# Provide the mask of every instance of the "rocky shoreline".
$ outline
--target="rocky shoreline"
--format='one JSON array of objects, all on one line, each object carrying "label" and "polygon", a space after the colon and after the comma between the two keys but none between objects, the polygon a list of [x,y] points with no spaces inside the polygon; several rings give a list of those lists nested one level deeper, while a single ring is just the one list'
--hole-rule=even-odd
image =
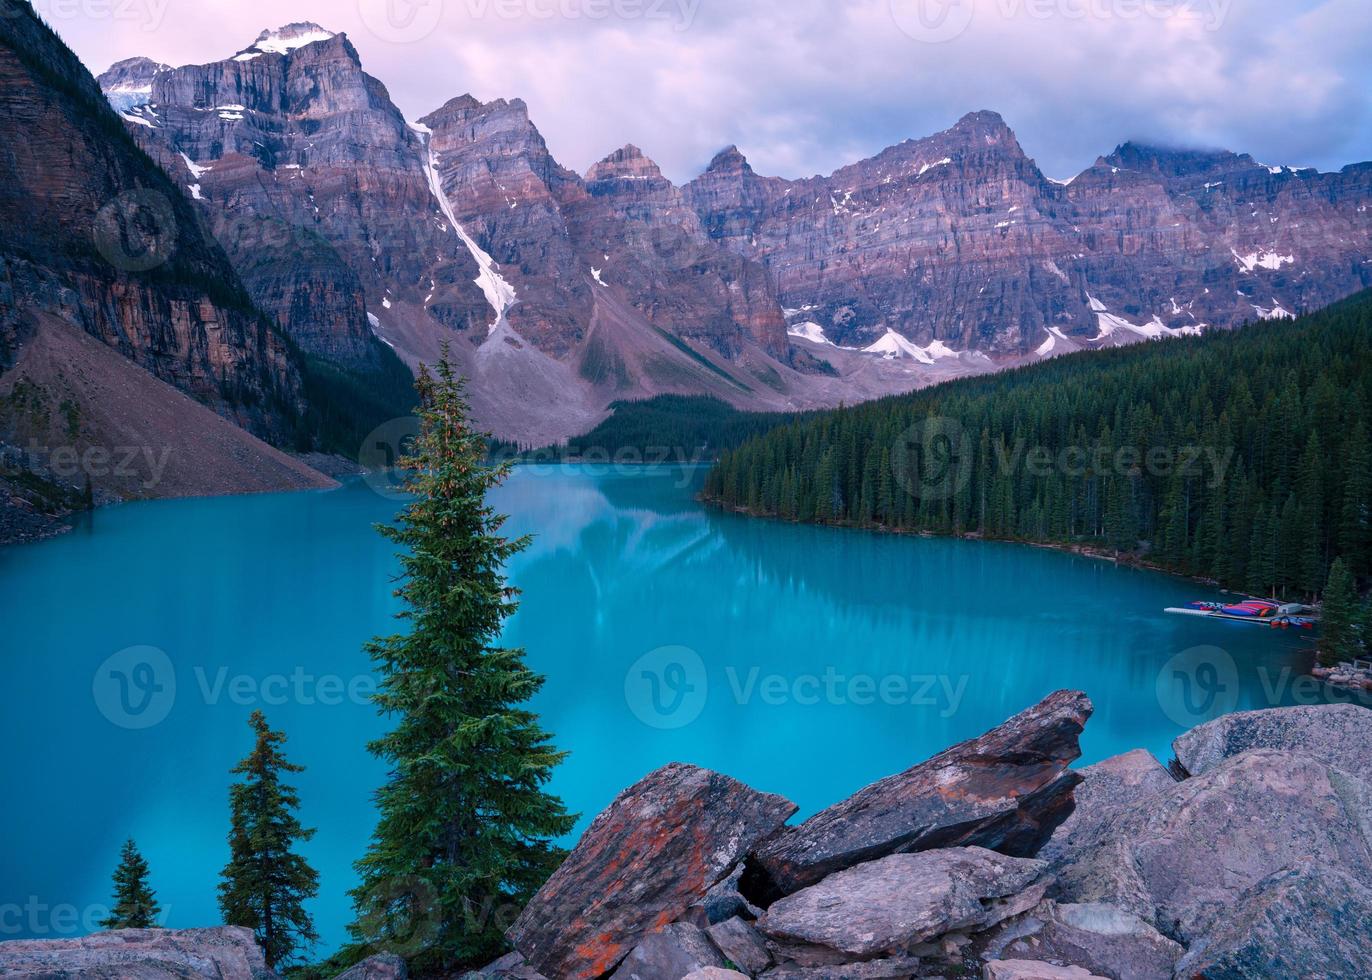
[{"label": "rocky shoreline", "polygon": [[[1372,788],[1365,765],[1372,752],[1372,711],[1350,704],[1271,709],[1227,715],[1178,736],[1168,767],[1140,749],[1074,771],[1092,704],[1081,692],[1059,691],[986,733],[870,786],[795,825],[793,803],[714,772],[674,762],[627,789],[591,824],[578,845],[506,934],[515,950],[466,980],[900,980],[928,977],[981,977],[987,980],[1175,980],[1179,978],[1358,977],[1372,974],[1372,889],[1364,875],[1372,857]],[[0,973],[9,976],[176,977],[269,980],[259,952],[244,929],[130,930],[75,939],[0,943]],[[403,961],[379,955],[342,974],[349,980],[398,980],[406,975]]]}]

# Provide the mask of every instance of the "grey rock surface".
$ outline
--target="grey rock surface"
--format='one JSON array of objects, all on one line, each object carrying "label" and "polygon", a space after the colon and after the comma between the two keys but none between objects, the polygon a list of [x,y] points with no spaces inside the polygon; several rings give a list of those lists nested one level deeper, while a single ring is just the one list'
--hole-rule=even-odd
[{"label": "grey rock surface", "polygon": [[1037,856],[1050,861],[1058,860],[1073,849],[1076,841],[1091,837],[1109,817],[1123,809],[1137,806],[1151,795],[1174,786],[1177,780],[1146,750],[1137,749],[1078,770],[1084,781],[1074,790],[1075,807]]},{"label": "grey rock surface", "polygon": [[389,953],[383,953],[368,957],[340,975],[333,980],[408,980],[409,974],[405,961],[399,956]]},{"label": "grey rock surface", "polygon": [[1159,933],[1152,925],[1116,906],[1104,903],[1067,904],[1045,901],[1030,911],[1005,922],[989,933],[983,942],[981,956],[986,959],[1033,960],[1079,967],[1120,980],[1170,980],[1177,962],[1185,952],[1183,947]]},{"label": "grey rock surface", "polygon": [[52,980],[56,978],[78,977],[93,980],[184,980],[195,977],[207,980],[272,980],[277,976],[267,969],[264,956],[250,930],[239,927],[179,930],[159,929],[113,930],[70,939],[40,940],[19,940],[0,943],[0,976]]},{"label": "grey rock surface", "polygon": [[737,916],[722,922],[708,926],[705,932],[729,961],[752,974],[760,973],[771,965],[772,959],[766,944],[753,925]]},{"label": "grey rock surface", "polygon": [[1033,856],[1073,810],[1072,790],[1082,778],[1067,767],[1080,753],[1078,738],[1093,708],[1082,692],[1058,691],[979,737],[953,747],[904,772],[882,779],[761,846],[745,880],[745,894],[751,885],[760,894],[784,895],[815,883],[830,873],[894,853],[961,845],[977,845],[1019,856]]},{"label": "grey rock surface", "polygon": [[[893,855],[840,872],[773,904],[759,921],[758,930],[779,943],[824,947],[857,959],[907,952],[911,947],[949,932],[982,930],[1021,910],[1012,900],[1032,887],[1047,865],[1042,861],[1009,857],[978,847],[965,847]],[[1044,881],[1030,903],[1036,903],[1046,887]]]},{"label": "grey rock surface", "polygon": [[1193,942],[1224,916],[1244,892],[1265,877],[1310,857],[1329,865],[1362,868],[1372,862],[1372,787],[1358,778],[1304,754],[1255,749],[1229,759],[1204,775],[1193,777],[1149,799],[1146,805],[1121,813],[1059,870],[1056,898],[1069,903],[1109,902],[1150,922],[1163,933],[1183,943]]},{"label": "grey rock surface", "polygon": [[1331,978],[1364,977],[1372,973],[1372,889],[1363,876],[1366,867],[1345,869],[1326,865],[1317,860],[1305,860],[1271,875],[1254,885],[1224,912],[1208,933],[1196,940],[1177,966],[1177,977],[1204,977],[1208,980],[1257,980],[1269,977]]},{"label": "grey rock surface", "polygon": [[723,968],[727,965],[724,957],[701,929],[688,923],[678,922],[669,924],[647,935],[623,960],[611,976],[611,980],[679,980],[699,970],[710,967]]},{"label": "grey rock surface", "polygon": [[1198,726],[1179,736],[1172,743],[1176,764],[1184,775],[1200,775],[1213,769],[1231,757],[1251,749],[1264,748],[1307,752],[1318,757],[1349,760],[1354,767],[1364,766],[1372,756],[1372,710],[1356,704],[1331,704],[1279,708],[1233,713]]}]

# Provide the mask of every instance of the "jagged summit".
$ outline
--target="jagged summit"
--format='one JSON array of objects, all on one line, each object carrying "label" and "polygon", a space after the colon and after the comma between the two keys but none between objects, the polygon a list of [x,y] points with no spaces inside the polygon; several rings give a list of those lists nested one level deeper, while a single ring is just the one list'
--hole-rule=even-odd
[{"label": "jagged summit", "polygon": [[591,167],[587,172],[585,179],[590,182],[612,179],[642,179],[661,178],[662,174],[657,164],[643,153],[640,148],[632,144],[627,145],[613,152]]},{"label": "jagged summit", "polygon": [[286,54],[305,45],[334,38],[336,34],[312,22],[296,22],[274,29],[263,30],[249,47],[240,53],[239,57],[253,53],[267,53]]},{"label": "jagged summit", "polygon": [[134,57],[117,62],[99,76],[98,81],[110,104],[118,111],[125,111],[135,106],[145,104],[150,100],[153,80],[159,74],[171,70],[169,66],[145,57]]},{"label": "jagged summit", "polygon": [[[989,110],[980,110],[965,114],[949,129],[927,139],[931,141],[940,141],[970,148],[984,149],[989,148],[1003,151],[1014,157],[1023,157],[1024,153],[1014,132],[999,113]],[[915,141],[919,143],[928,141]]]},{"label": "jagged summit", "polygon": [[736,146],[732,144],[717,153],[713,158],[706,169],[706,173],[727,174],[752,174],[753,170],[746,158]]},{"label": "jagged summit", "polygon": [[507,99],[499,98],[484,103],[469,92],[450,99],[441,106],[421,118],[420,122],[433,126],[448,117],[466,118],[475,115],[493,115],[501,113],[509,113],[523,120],[526,124],[530,123],[527,104],[520,98]]},{"label": "jagged summit", "polygon": [[1170,177],[1183,177],[1226,170],[1255,168],[1259,166],[1251,156],[1218,149],[1203,149],[1172,147],[1132,141],[1120,144],[1112,153],[1100,158],[1099,164],[1118,168],[1157,174]]}]

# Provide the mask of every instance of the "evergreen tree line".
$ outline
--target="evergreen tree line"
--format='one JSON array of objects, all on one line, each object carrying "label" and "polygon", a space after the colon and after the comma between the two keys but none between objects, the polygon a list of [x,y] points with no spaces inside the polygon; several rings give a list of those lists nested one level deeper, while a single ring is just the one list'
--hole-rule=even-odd
[{"label": "evergreen tree line", "polygon": [[705,495],[723,505],[788,520],[1098,546],[1257,594],[1310,599],[1320,594],[1338,557],[1356,584],[1372,573],[1372,292],[1295,321],[1074,355],[992,376],[962,380],[825,414],[780,427],[724,454],[706,480]]},{"label": "evergreen tree line", "polygon": [[[299,978],[332,976],[374,952],[402,954],[414,975],[442,975],[487,963],[506,950],[504,931],[566,855],[556,842],[571,831],[577,818],[545,787],[563,756],[526,706],[544,680],[525,665],[523,651],[497,645],[504,621],[517,609],[518,593],[505,578],[505,564],[529,542],[501,534],[506,518],[486,505],[487,493],[507,477],[511,463],[488,464],[488,437],[471,425],[462,381],[454,376],[445,353],[433,376],[422,369],[418,381],[420,433],[402,464],[412,500],[394,523],[377,529],[401,547],[398,589],[409,631],[375,639],[367,648],[379,674],[376,709],[393,721],[392,729],[368,748],[390,765],[389,777],[376,794],[379,822],[367,852],[356,864],[361,881],[352,893],[356,912],[352,943],[321,965],[296,969]],[[318,891],[318,876],[296,849],[314,834],[298,820],[299,796],[283,777],[303,770],[281,752],[285,737],[255,711],[249,721],[255,736],[254,750],[231,771],[238,778],[230,788],[230,856],[218,891],[224,923],[252,928],[271,966],[298,960],[318,939],[305,904]],[[115,876],[116,900],[106,928],[150,928],[159,914],[146,863],[129,840]]]},{"label": "evergreen tree line", "polygon": [[716,459],[723,450],[734,448],[781,425],[805,417],[799,413],[744,412],[714,397],[668,394],[646,399],[614,402],[611,415],[583,436],[574,437],[563,444],[540,448],[519,446],[504,442],[492,442],[492,451],[501,456],[519,456],[522,460],[536,462],[576,459],[630,462],[693,462]]}]

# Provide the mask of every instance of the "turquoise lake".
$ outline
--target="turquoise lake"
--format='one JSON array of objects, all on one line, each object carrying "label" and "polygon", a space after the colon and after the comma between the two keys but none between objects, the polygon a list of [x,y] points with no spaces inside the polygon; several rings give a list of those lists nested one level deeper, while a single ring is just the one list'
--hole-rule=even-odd
[{"label": "turquoise lake", "polygon": [[[514,532],[537,535],[510,570],[524,603],[506,632],[548,681],[535,706],[569,757],[553,786],[586,824],[621,788],[674,759],[710,767],[797,801],[803,816],[994,725],[1059,687],[1085,689],[1097,707],[1083,737],[1083,765],[1140,746],[1167,760],[1175,734],[1224,710],[1313,701],[1320,697],[1298,674],[1309,663],[1308,639],[1257,626],[1162,615],[1165,607],[1222,594],[1175,578],[1042,549],[1006,544],[898,537],[753,520],[707,510],[693,500],[703,469],[523,467],[494,496]],[[119,844],[132,835],[147,858],[168,926],[216,925],[216,884],[226,856],[228,770],[251,747],[246,719],[255,707],[288,734],[305,824],[319,830],[304,851],[322,876],[314,910],[325,954],[344,938],[352,862],[363,852],[375,819],[369,796],[385,775],[364,745],[385,727],[365,698],[372,679],[362,643],[392,628],[394,555],[371,525],[391,518],[399,505],[357,480],[330,492],[151,502],[104,509],[58,540],[0,549],[0,603],[3,609],[5,801],[0,821],[0,939],[86,932],[108,901]]]}]

